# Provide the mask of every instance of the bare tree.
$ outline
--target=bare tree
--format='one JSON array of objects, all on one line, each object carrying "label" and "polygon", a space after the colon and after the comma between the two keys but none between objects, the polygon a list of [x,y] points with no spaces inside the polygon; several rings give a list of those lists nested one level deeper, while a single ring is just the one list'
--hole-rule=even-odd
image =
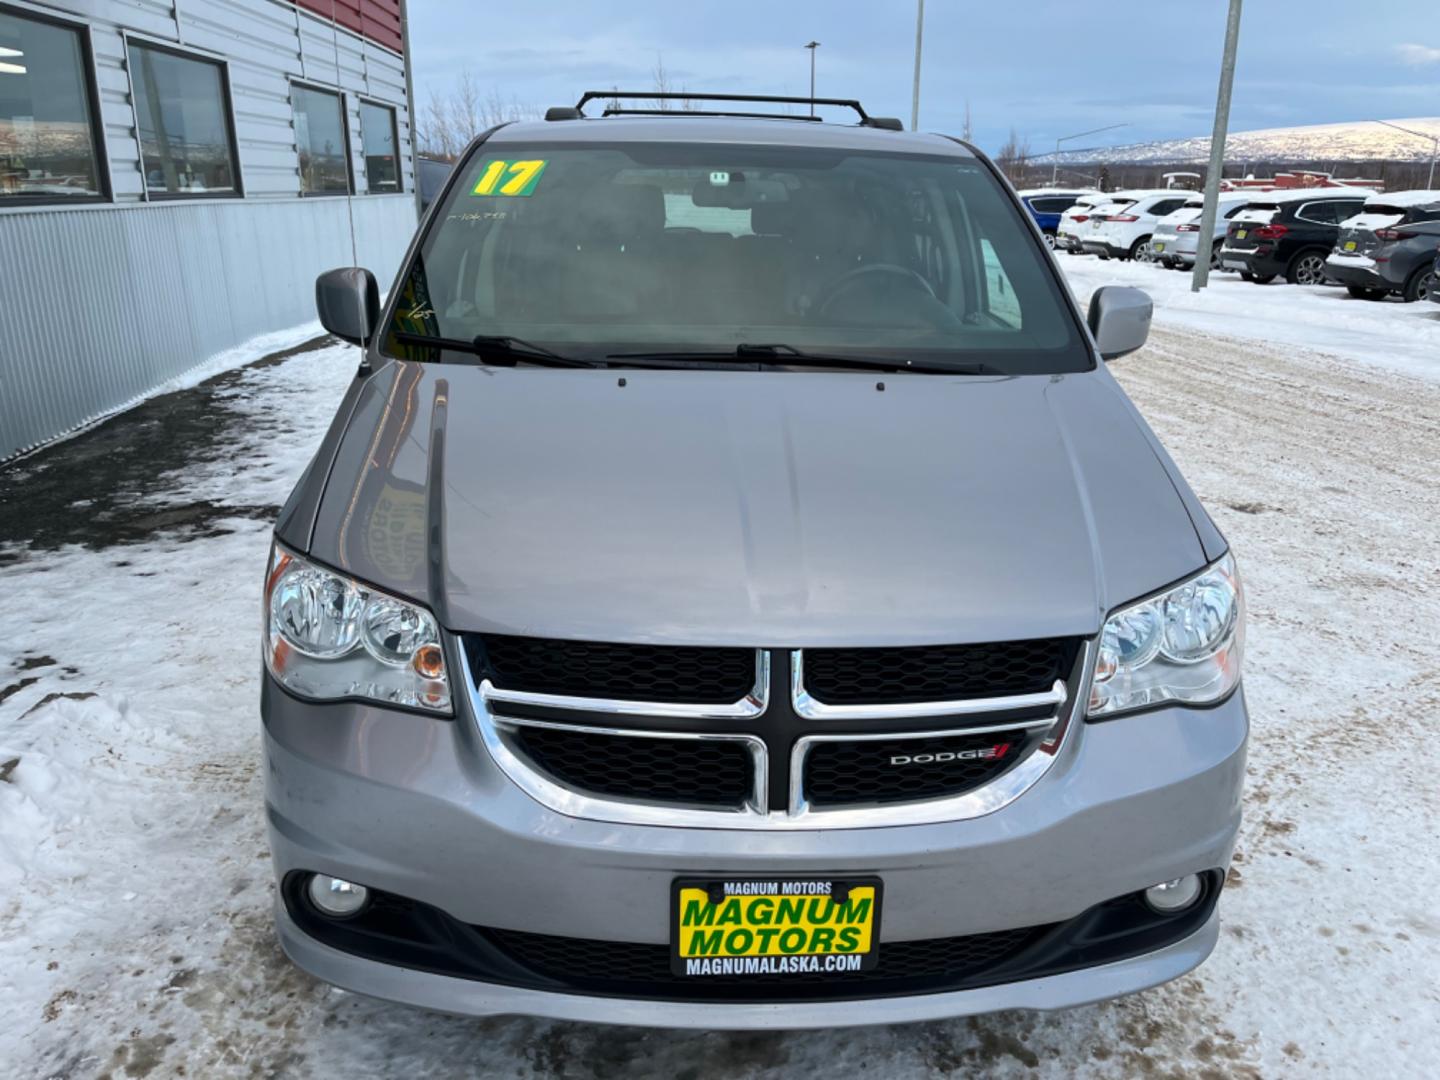
[{"label": "bare tree", "polygon": [[684,93],[688,91],[688,85],[674,86],[668,71],[664,64],[662,55],[657,53],[656,63],[652,71],[653,90],[658,95],[650,104],[652,108],[662,112],[679,111],[695,111],[697,107],[694,101],[685,99],[678,102],[660,95],[671,93]]},{"label": "bare tree", "polygon": [[1022,183],[1030,155],[1029,139],[1020,137],[1012,126],[1006,142],[1002,146],[995,158],[996,163],[1012,182],[1017,184]]},{"label": "bare tree", "polygon": [[421,152],[447,160],[454,160],[475,136],[495,125],[512,120],[539,118],[540,112],[536,107],[522,103],[515,96],[505,97],[495,85],[483,90],[470,67],[465,67],[447,93],[438,94],[432,89],[416,123],[417,146]]}]

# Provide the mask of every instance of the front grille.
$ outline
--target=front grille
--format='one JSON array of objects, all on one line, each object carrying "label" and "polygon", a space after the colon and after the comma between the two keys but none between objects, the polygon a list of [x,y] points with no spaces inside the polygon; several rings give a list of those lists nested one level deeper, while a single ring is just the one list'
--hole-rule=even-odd
[{"label": "front grille", "polygon": [[806,649],[804,653],[805,689],[819,701],[831,705],[907,703],[958,700],[1044,692],[1069,673],[1079,644],[1076,638],[1059,638],[976,644],[907,647]]},{"label": "front grille", "polygon": [[[818,808],[848,804],[881,804],[960,795],[994,780],[1024,758],[1031,736],[1024,728],[1005,732],[887,740],[818,741],[806,756],[803,777],[804,792],[811,805]],[[994,754],[988,757],[967,757],[981,752]]]},{"label": "front grille", "polygon": [[753,767],[747,746],[737,741],[640,737],[532,726],[516,726],[511,737],[515,746],[545,772],[561,783],[597,795],[720,808],[739,808],[753,796]]},{"label": "front grille", "polygon": [[480,638],[479,670],[498,688],[526,692],[635,701],[707,704],[734,704],[752,691],[756,676],[755,652],[751,648],[664,646],[590,642],[502,635],[485,635]]},{"label": "front grille", "polygon": [[872,969],[846,973],[843,977],[822,973],[791,974],[772,976],[680,976],[670,969],[670,946],[584,939],[492,929],[485,932],[510,958],[536,973],[588,991],[654,996],[667,990],[690,999],[753,999],[766,980],[783,985],[786,999],[816,998],[921,991],[930,982],[962,980],[993,968],[1050,930],[1048,926],[927,940],[880,943],[878,964]]}]

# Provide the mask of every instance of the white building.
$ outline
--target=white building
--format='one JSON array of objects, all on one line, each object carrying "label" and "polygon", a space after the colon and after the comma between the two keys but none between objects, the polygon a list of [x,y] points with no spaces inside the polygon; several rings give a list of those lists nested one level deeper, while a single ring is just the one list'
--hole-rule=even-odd
[{"label": "white building", "polygon": [[333,266],[357,264],[391,275],[417,223],[402,0],[0,0],[0,461],[75,429],[254,335],[303,324],[314,318],[313,278]]}]

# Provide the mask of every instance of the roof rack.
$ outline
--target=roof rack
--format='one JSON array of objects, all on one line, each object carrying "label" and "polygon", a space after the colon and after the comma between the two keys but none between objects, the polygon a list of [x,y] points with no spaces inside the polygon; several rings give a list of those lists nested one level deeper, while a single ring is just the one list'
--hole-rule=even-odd
[{"label": "roof rack", "polygon": [[[591,101],[604,100],[608,102],[639,101],[649,102],[682,101],[815,105],[832,106],[851,109],[858,115],[860,125],[886,130],[903,131],[903,126],[897,118],[871,117],[856,99],[819,98],[773,95],[729,94],[690,92],[591,90],[585,92],[574,107],[552,107],[546,111],[546,120],[564,120],[584,118],[584,106]],[[724,110],[686,111],[680,115],[777,119],[794,119],[819,121],[820,117]],[[677,115],[659,107],[629,108],[609,104],[602,115]]]}]

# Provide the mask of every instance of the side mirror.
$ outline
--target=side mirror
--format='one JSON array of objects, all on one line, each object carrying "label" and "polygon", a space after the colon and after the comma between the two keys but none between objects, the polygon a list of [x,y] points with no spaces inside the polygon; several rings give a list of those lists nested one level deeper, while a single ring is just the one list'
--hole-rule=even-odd
[{"label": "side mirror", "polygon": [[345,267],[322,273],[316,280],[316,303],[320,322],[327,331],[348,342],[359,345],[367,344],[378,323],[381,309],[377,282],[372,273],[366,269],[355,267]]},{"label": "side mirror", "polygon": [[1130,287],[1109,286],[1098,289],[1091,298],[1087,319],[1088,324],[1103,360],[1109,361],[1137,350],[1145,344],[1153,314],[1153,302],[1146,292]]}]

